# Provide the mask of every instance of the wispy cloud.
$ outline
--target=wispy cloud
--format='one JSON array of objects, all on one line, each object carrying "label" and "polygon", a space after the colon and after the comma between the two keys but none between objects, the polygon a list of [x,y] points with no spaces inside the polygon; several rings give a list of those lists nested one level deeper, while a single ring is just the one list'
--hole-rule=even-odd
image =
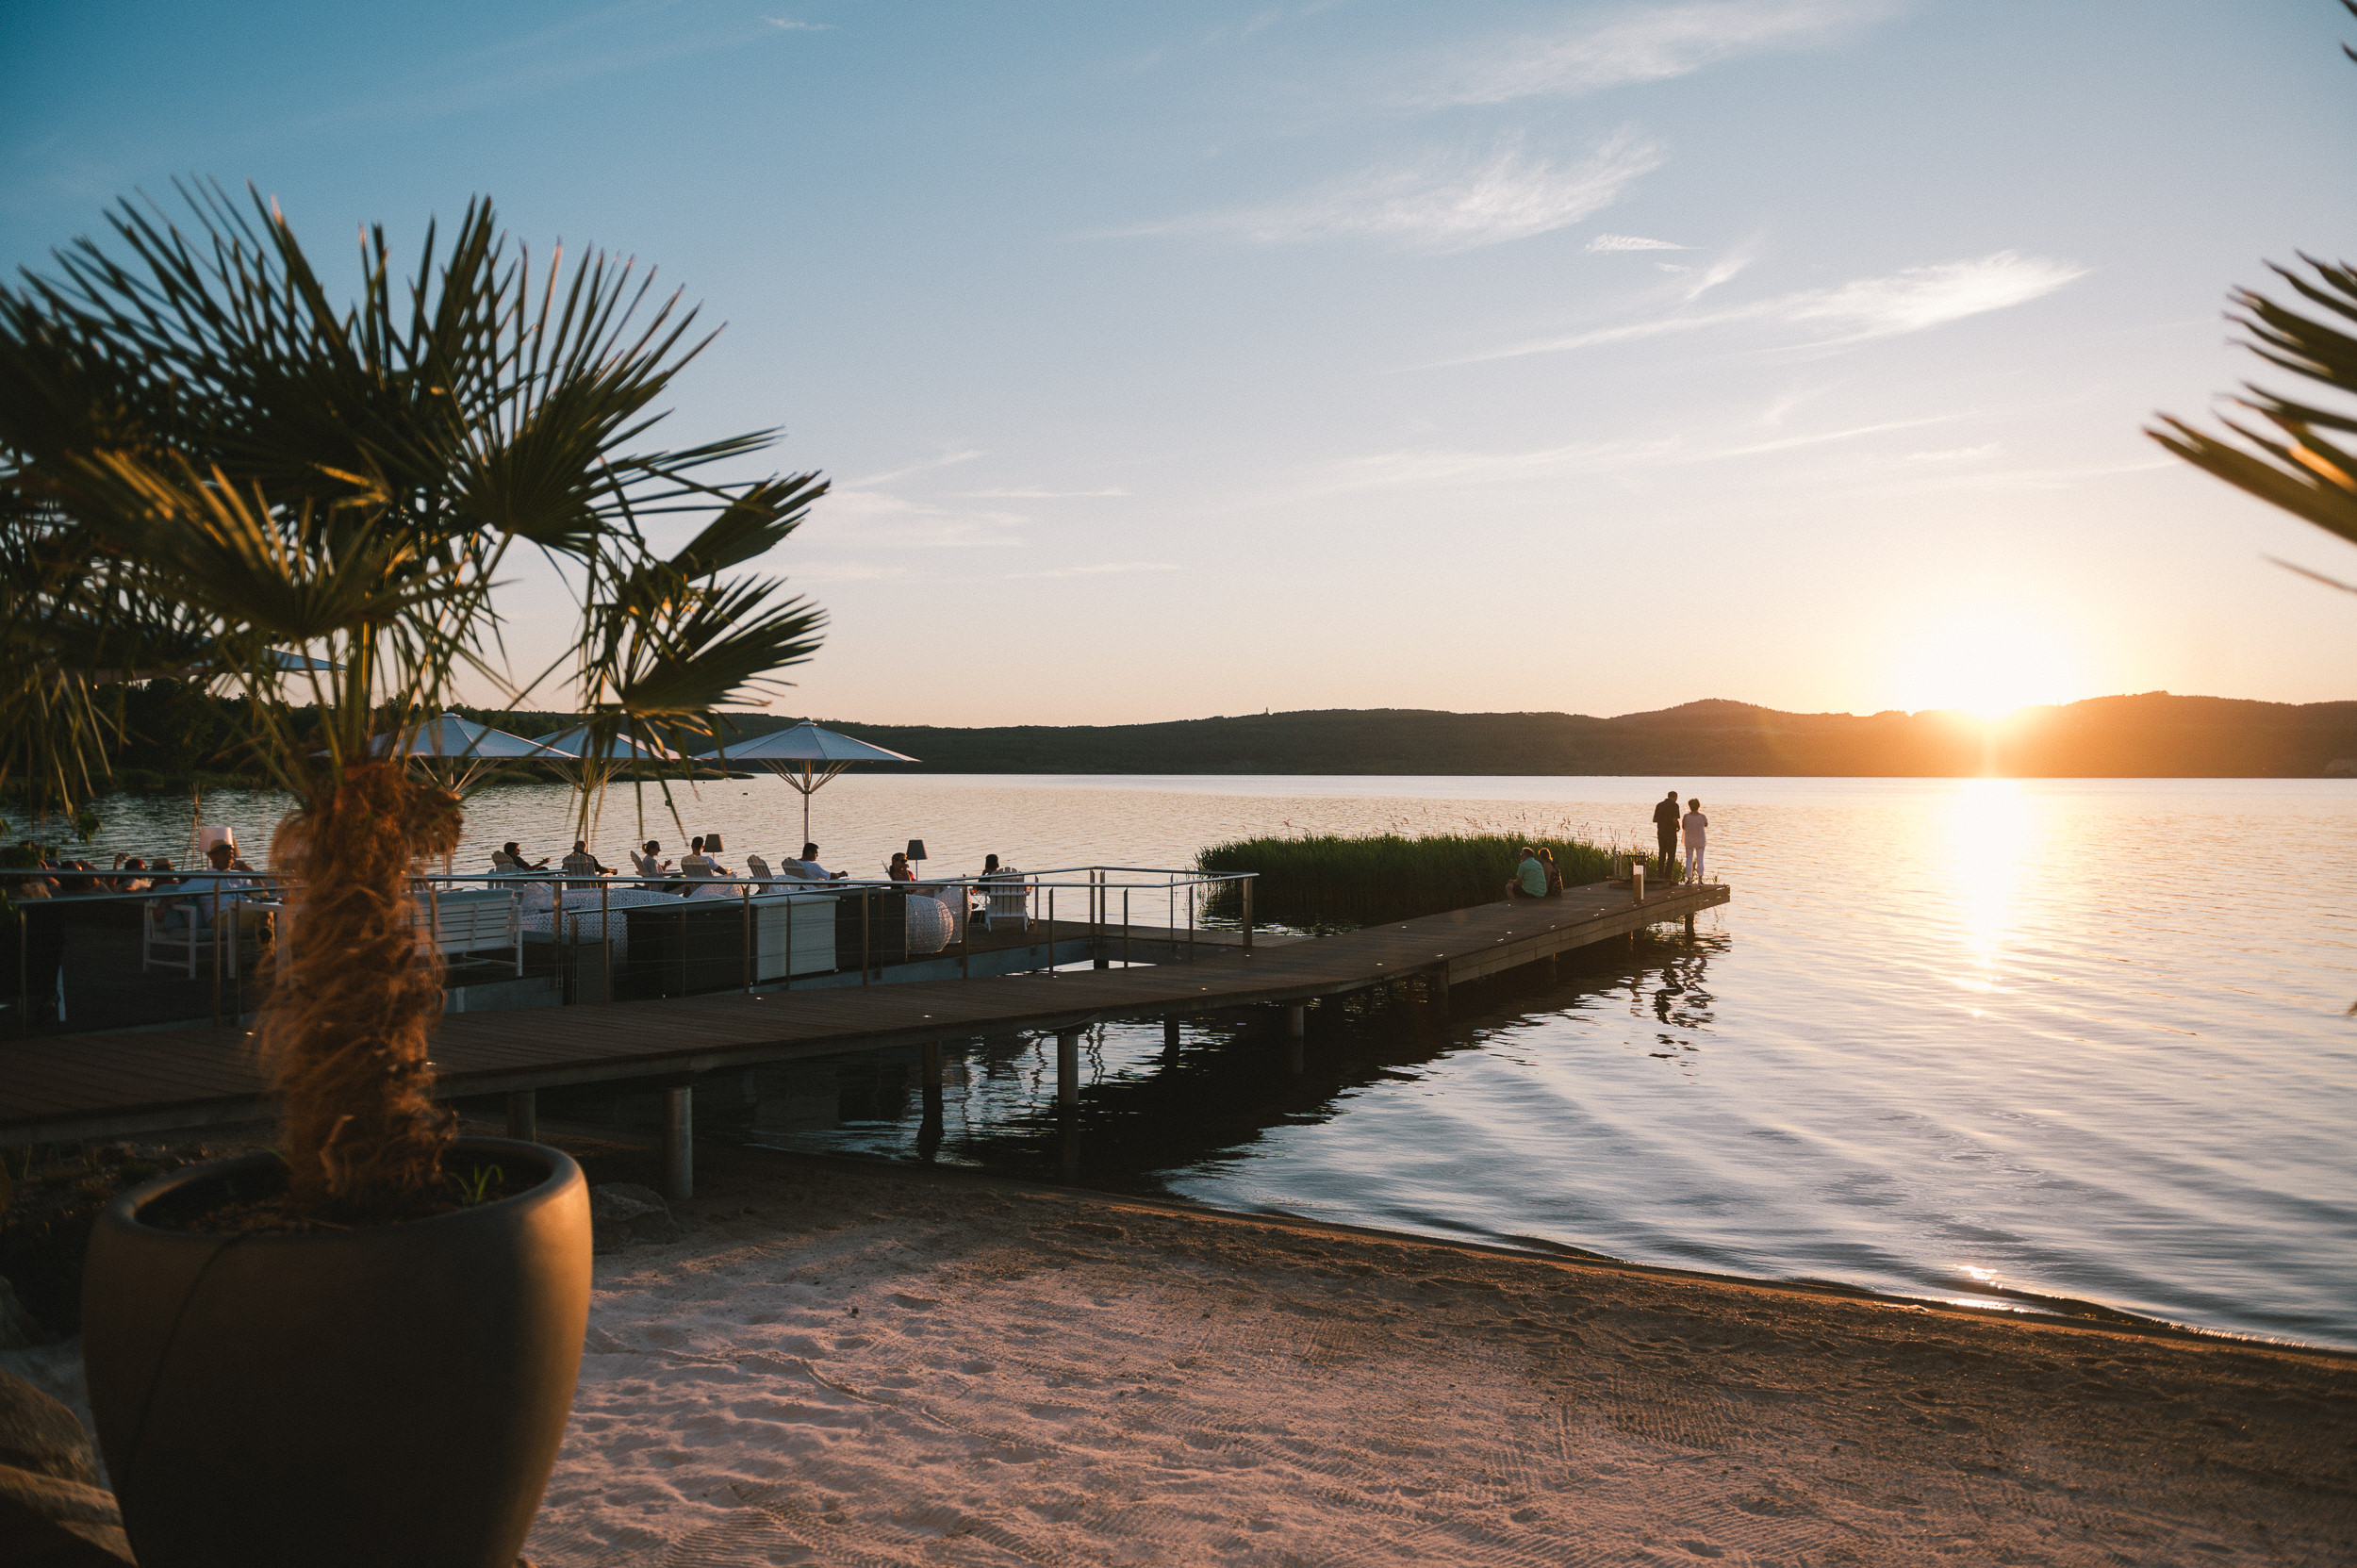
[{"label": "wispy cloud", "polygon": [[2028,303],[2085,275],[2088,268],[2007,251],[1976,259],[1939,264],[1708,311],[1682,313],[1561,337],[1532,340],[1453,362],[1475,363],[1570,350],[1741,323],[1766,323],[1831,331],[1832,337],[1815,340],[1817,346],[1849,343],[1922,331],[1969,317]]},{"label": "wispy cloud", "polygon": [[1422,485],[1498,484],[1615,473],[1726,461],[1854,440],[1881,434],[1951,422],[1961,415],[1941,415],[1730,444],[1696,447],[1678,437],[1574,443],[1516,453],[1438,448],[1405,449],[1327,465],[1313,472],[1311,488],[1324,493]]},{"label": "wispy cloud", "polygon": [[764,15],[762,20],[774,28],[784,31],[819,31],[837,30],[834,25],[817,23]]},{"label": "wispy cloud", "polygon": [[1590,254],[1647,251],[1683,251],[1690,247],[1670,241],[1629,235],[1607,233],[1594,236],[1583,249]]},{"label": "wispy cloud", "polygon": [[1123,237],[1179,234],[1223,235],[1257,243],[1278,244],[1338,239],[1370,239],[1425,252],[1459,252],[1541,234],[1577,223],[1617,201],[1631,184],[1665,162],[1666,151],[1625,127],[1577,160],[1560,163],[1529,154],[1511,141],[1485,157],[1438,157],[1370,171],[1289,203],[1195,215],[1113,231]]},{"label": "wispy cloud", "polygon": [[985,455],[981,449],[948,452],[932,458],[921,460],[896,470],[844,482],[837,489],[860,489],[890,483],[909,476],[967,462]]},{"label": "wispy cloud", "polygon": [[1763,51],[1807,48],[1834,42],[1901,9],[1900,0],[1701,0],[1688,4],[1624,9],[1600,19],[1585,18],[1559,31],[1521,38],[1491,58],[1469,61],[1428,102],[1494,105],[1530,97],[1575,95],[1621,85],[1656,81],[1685,75],[1734,56]]},{"label": "wispy cloud", "polygon": [[1711,289],[1733,279],[1748,267],[1754,258],[1750,251],[1736,251],[1705,267],[1680,267],[1659,262],[1663,270],[1685,275],[1689,280],[1681,289],[1682,301],[1690,303]]},{"label": "wispy cloud", "polygon": [[1115,487],[1112,488],[1082,490],[1054,490],[1040,488],[1004,488],[960,492],[961,499],[1075,499],[1128,497],[1131,492]]},{"label": "wispy cloud", "polygon": [[1002,574],[1007,580],[1047,579],[1145,572],[1162,572],[1181,569],[1174,564],[1159,562],[1122,562],[1070,566],[1040,570]]}]

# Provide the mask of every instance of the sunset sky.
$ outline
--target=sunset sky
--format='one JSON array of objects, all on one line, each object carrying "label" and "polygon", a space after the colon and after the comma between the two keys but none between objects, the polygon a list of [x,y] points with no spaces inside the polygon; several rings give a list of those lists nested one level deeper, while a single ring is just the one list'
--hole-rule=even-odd
[{"label": "sunset sky", "polygon": [[[381,220],[406,244],[487,191],[519,239],[605,247],[656,265],[727,330],[681,384],[669,440],[782,426],[772,467],[824,470],[838,487],[772,563],[831,609],[833,631],[782,709],[896,723],[1113,722],[1319,706],[1628,712],[1716,696],[1805,711],[2005,705],[2153,688],[2298,701],[2356,697],[2357,602],[2266,563],[2269,554],[2352,576],[2350,551],[2172,461],[2138,433],[2154,409],[2199,416],[2257,363],[2229,349],[2222,295],[2275,260],[2350,252],[2357,23],[2329,0],[1708,0],[1687,4],[910,5],[716,0],[322,8],[239,4],[14,5],[0,12],[0,266],[39,265],[120,195],[193,173],[274,194],[318,257],[347,258],[356,224]],[[519,645],[559,623],[552,582]]]}]

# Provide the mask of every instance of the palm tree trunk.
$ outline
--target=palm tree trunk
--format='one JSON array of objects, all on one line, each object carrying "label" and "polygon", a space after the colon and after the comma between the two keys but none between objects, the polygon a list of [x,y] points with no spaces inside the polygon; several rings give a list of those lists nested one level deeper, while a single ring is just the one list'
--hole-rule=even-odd
[{"label": "palm tree trunk", "polygon": [[291,954],[282,953],[260,1022],[257,1041],[273,1068],[283,1103],[290,1208],[304,1217],[345,1224],[384,1223],[433,1210],[453,1117],[431,1098],[430,1034],[444,1005],[440,961],[415,919],[408,882],[420,861],[453,848],[461,820],[457,798],[444,788],[410,779],[397,760],[357,763],[318,787],[278,831],[272,862],[293,878]]}]

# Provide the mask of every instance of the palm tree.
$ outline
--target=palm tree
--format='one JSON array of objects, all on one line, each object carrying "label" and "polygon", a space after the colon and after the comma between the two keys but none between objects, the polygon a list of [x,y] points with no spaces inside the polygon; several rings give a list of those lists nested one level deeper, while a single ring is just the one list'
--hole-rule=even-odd
[{"label": "palm tree", "polygon": [[[2284,398],[2247,383],[2235,403],[2272,428],[2266,433],[2228,419],[2226,424],[2249,448],[2201,433],[2173,416],[2159,416],[2167,429],[2145,432],[2173,454],[2250,493],[2352,543],[2357,543],[2357,454],[2342,437],[2357,437],[2357,407],[2335,409]],[[2279,265],[2268,264],[2299,298],[2325,313],[2325,319],[2310,317],[2250,289],[2236,289],[2229,297],[2240,313],[2230,318],[2256,338],[2247,346],[2262,359],[2337,393],[2357,397],[2357,272],[2347,261],[2334,266],[2300,253],[2314,280]],[[2285,562],[2277,564],[2345,591],[2357,592],[2357,586]],[[2357,0],[2341,0],[2346,9],[2357,16]],[[2357,61],[2357,51],[2344,45],[2344,54]]]},{"label": "palm tree", "polygon": [[[711,339],[691,335],[695,312],[602,254],[539,270],[498,230],[489,201],[471,202],[446,246],[430,226],[413,273],[401,277],[381,227],[363,238],[358,299],[338,307],[273,203],[181,187],[193,222],[185,231],[154,204],[124,202],[107,214],[120,254],[84,238],[0,297],[0,780],[13,769],[41,799],[83,800],[105,775],[107,685],[167,672],[239,698],[252,761],[298,800],[272,847],[272,867],[291,875],[300,940],[281,955],[258,1032],[284,1099],[290,1204],[299,1214],[348,1224],[389,1220],[436,1202],[451,1118],[433,1104],[426,1040],[441,1007],[440,974],[415,930],[408,877],[456,841],[461,801],[388,756],[382,737],[444,709],[462,677],[501,686],[512,703],[545,679],[569,678],[592,737],[706,750],[716,706],[747,701],[816,649],[824,614],[768,577],[732,575],[783,541],[827,487],[814,474],[721,480],[773,439],[759,432],[670,451],[649,441],[671,380]],[[500,576],[535,552],[555,564],[580,612],[574,638],[549,668],[512,678],[502,633],[517,599]],[[691,536],[668,553],[649,535],[684,522]]]},{"label": "palm tree", "polygon": [[[2357,544],[2357,454],[2348,437],[2357,437],[2357,407],[2336,409],[2286,398],[2248,384],[2236,403],[2269,428],[2263,430],[2231,420],[2224,421],[2249,447],[2203,434],[2172,416],[2161,416],[2165,428],[2147,433],[2174,454],[2231,484],[2349,541]],[[2273,268],[2299,296],[2327,314],[2325,321],[2311,317],[2246,289],[2230,296],[2241,313],[2232,319],[2253,334],[2252,351],[2266,361],[2343,395],[2357,395],[2357,271],[2301,255],[2315,279],[2282,267]],[[2334,586],[2357,593],[2357,586],[2288,563],[2278,563]]]}]

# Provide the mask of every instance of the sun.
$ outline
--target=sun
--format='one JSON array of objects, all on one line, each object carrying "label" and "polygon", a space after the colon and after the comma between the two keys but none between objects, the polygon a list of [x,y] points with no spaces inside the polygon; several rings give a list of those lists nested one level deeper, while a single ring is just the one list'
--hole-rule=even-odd
[{"label": "sun", "polygon": [[1901,705],[1912,710],[1963,710],[1992,720],[2025,706],[2061,701],[2083,685],[2084,661],[2073,639],[2049,619],[2012,610],[1961,611],[1935,618],[1913,631],[1893,672]]}]

